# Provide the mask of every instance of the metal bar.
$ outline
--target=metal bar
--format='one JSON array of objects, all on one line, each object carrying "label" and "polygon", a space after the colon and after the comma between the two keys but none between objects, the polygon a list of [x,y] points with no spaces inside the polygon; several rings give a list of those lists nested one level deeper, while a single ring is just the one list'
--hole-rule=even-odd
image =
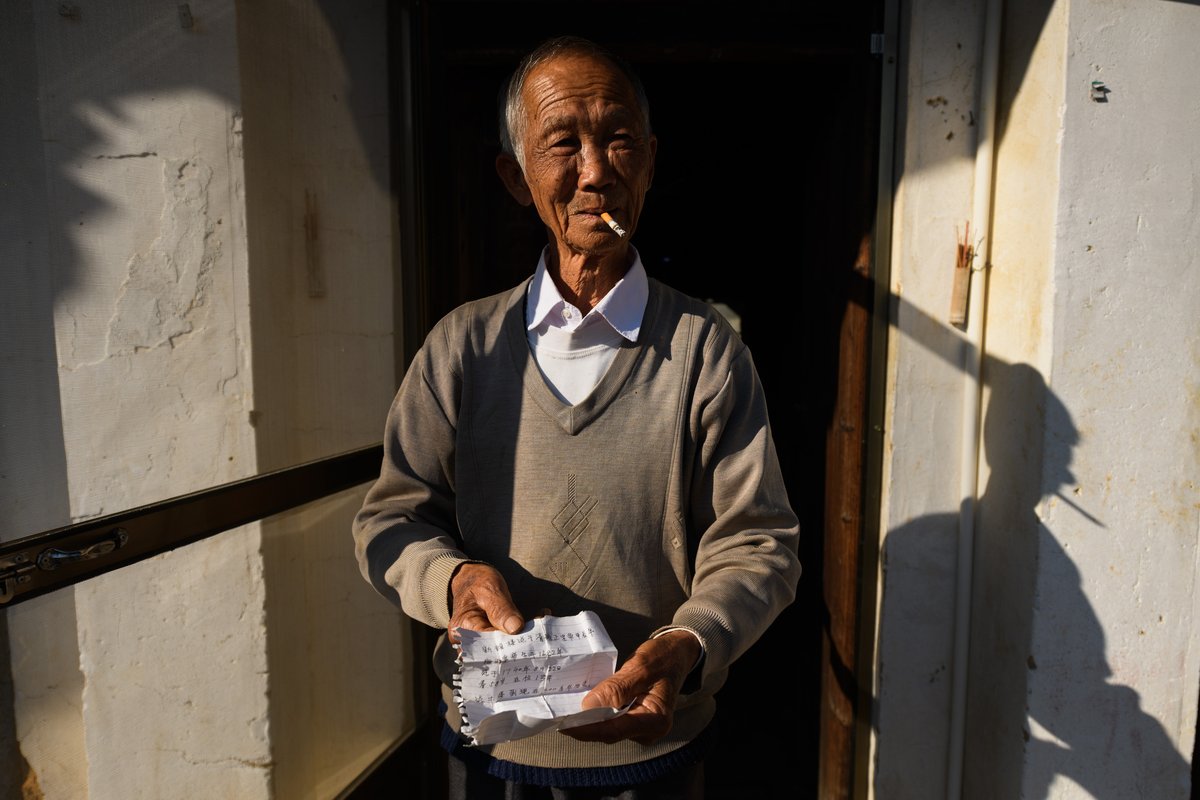
[{"label": "metal bar", "polygon": [[243,525],[305,504],[376,478],[382,459],[382,443],[365,448],[268,473],[145,506],[13,540],[0,544],[0,607],[18,603]]}]

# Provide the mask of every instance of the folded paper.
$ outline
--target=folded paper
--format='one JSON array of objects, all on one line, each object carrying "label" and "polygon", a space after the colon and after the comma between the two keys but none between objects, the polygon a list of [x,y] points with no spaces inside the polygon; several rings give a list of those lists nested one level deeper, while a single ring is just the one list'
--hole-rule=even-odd
[{"label": "folded paper", "polygon": [[580,702],[593,687],[614,673],[618,653],[598,616],[588,610],[571,617],[547,616],[530,620],[519,633],[510,635],[499,631],[480,632],[458,628],[458,669],[454,681],[454,693],[463,721],[461,732],[477,746],[524,738],[551,729],[565,729],[613,718],[627,710],[603,707],[583,710]]}]

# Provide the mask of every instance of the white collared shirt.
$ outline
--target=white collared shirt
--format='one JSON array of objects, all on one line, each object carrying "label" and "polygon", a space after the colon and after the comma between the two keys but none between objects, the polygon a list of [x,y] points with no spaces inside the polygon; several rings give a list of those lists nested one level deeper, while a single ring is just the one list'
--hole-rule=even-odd
[{"label": "white collared shirt", "polygon": [[563,299],[546,267],[544,250],[530,285],[526,310],[527,336],[531,351],[549,387],[564,402],[574,405],[586,398],[598,384],[624,342],[636,343],[645,311],[649,293],[648,279],[639,255],[634,249],[634,261],[620,281],[586,314]]}]

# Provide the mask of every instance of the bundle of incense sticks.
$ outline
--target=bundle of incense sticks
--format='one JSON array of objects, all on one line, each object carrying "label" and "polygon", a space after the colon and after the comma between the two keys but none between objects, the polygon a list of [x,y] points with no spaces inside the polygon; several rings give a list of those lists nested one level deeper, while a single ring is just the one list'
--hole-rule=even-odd
[{"label": "bundle of incense sticks", "polygon": [[627,235],[626,231],[620,226],[608,212],[602,212],[600,216],[618,236],[625,238]]}]

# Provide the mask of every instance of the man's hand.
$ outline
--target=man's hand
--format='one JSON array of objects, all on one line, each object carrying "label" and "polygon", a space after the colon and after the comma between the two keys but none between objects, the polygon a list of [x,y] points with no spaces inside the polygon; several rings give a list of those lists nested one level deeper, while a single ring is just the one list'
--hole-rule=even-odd
[{"label": "man's hand", "polygon": [[579,740],[612,743],[628,738],[643,745],[652,743],[666,735],[670,730],[673,712],[680,687],[700,656],[700,645],[695,636],[686,631],[672,631],[642,644],[617,672],[597,685],[581,702],[584,709],[603,706],[621,708],[633,700],[633,705],[627,713],[614,719],[561,731]]},{"label": "man's hand", "polygon": [[453,630],[458,627],[479,631],[499,630],[511,634],[517,633],[524,626],[524,619],[515,606],[506,583],[500,572],[490,565],[477,563],[462,563],[455,571],[450,581],[451,603],[451,616],[448,624],[449,638],[453,642],[460,640]]}]

